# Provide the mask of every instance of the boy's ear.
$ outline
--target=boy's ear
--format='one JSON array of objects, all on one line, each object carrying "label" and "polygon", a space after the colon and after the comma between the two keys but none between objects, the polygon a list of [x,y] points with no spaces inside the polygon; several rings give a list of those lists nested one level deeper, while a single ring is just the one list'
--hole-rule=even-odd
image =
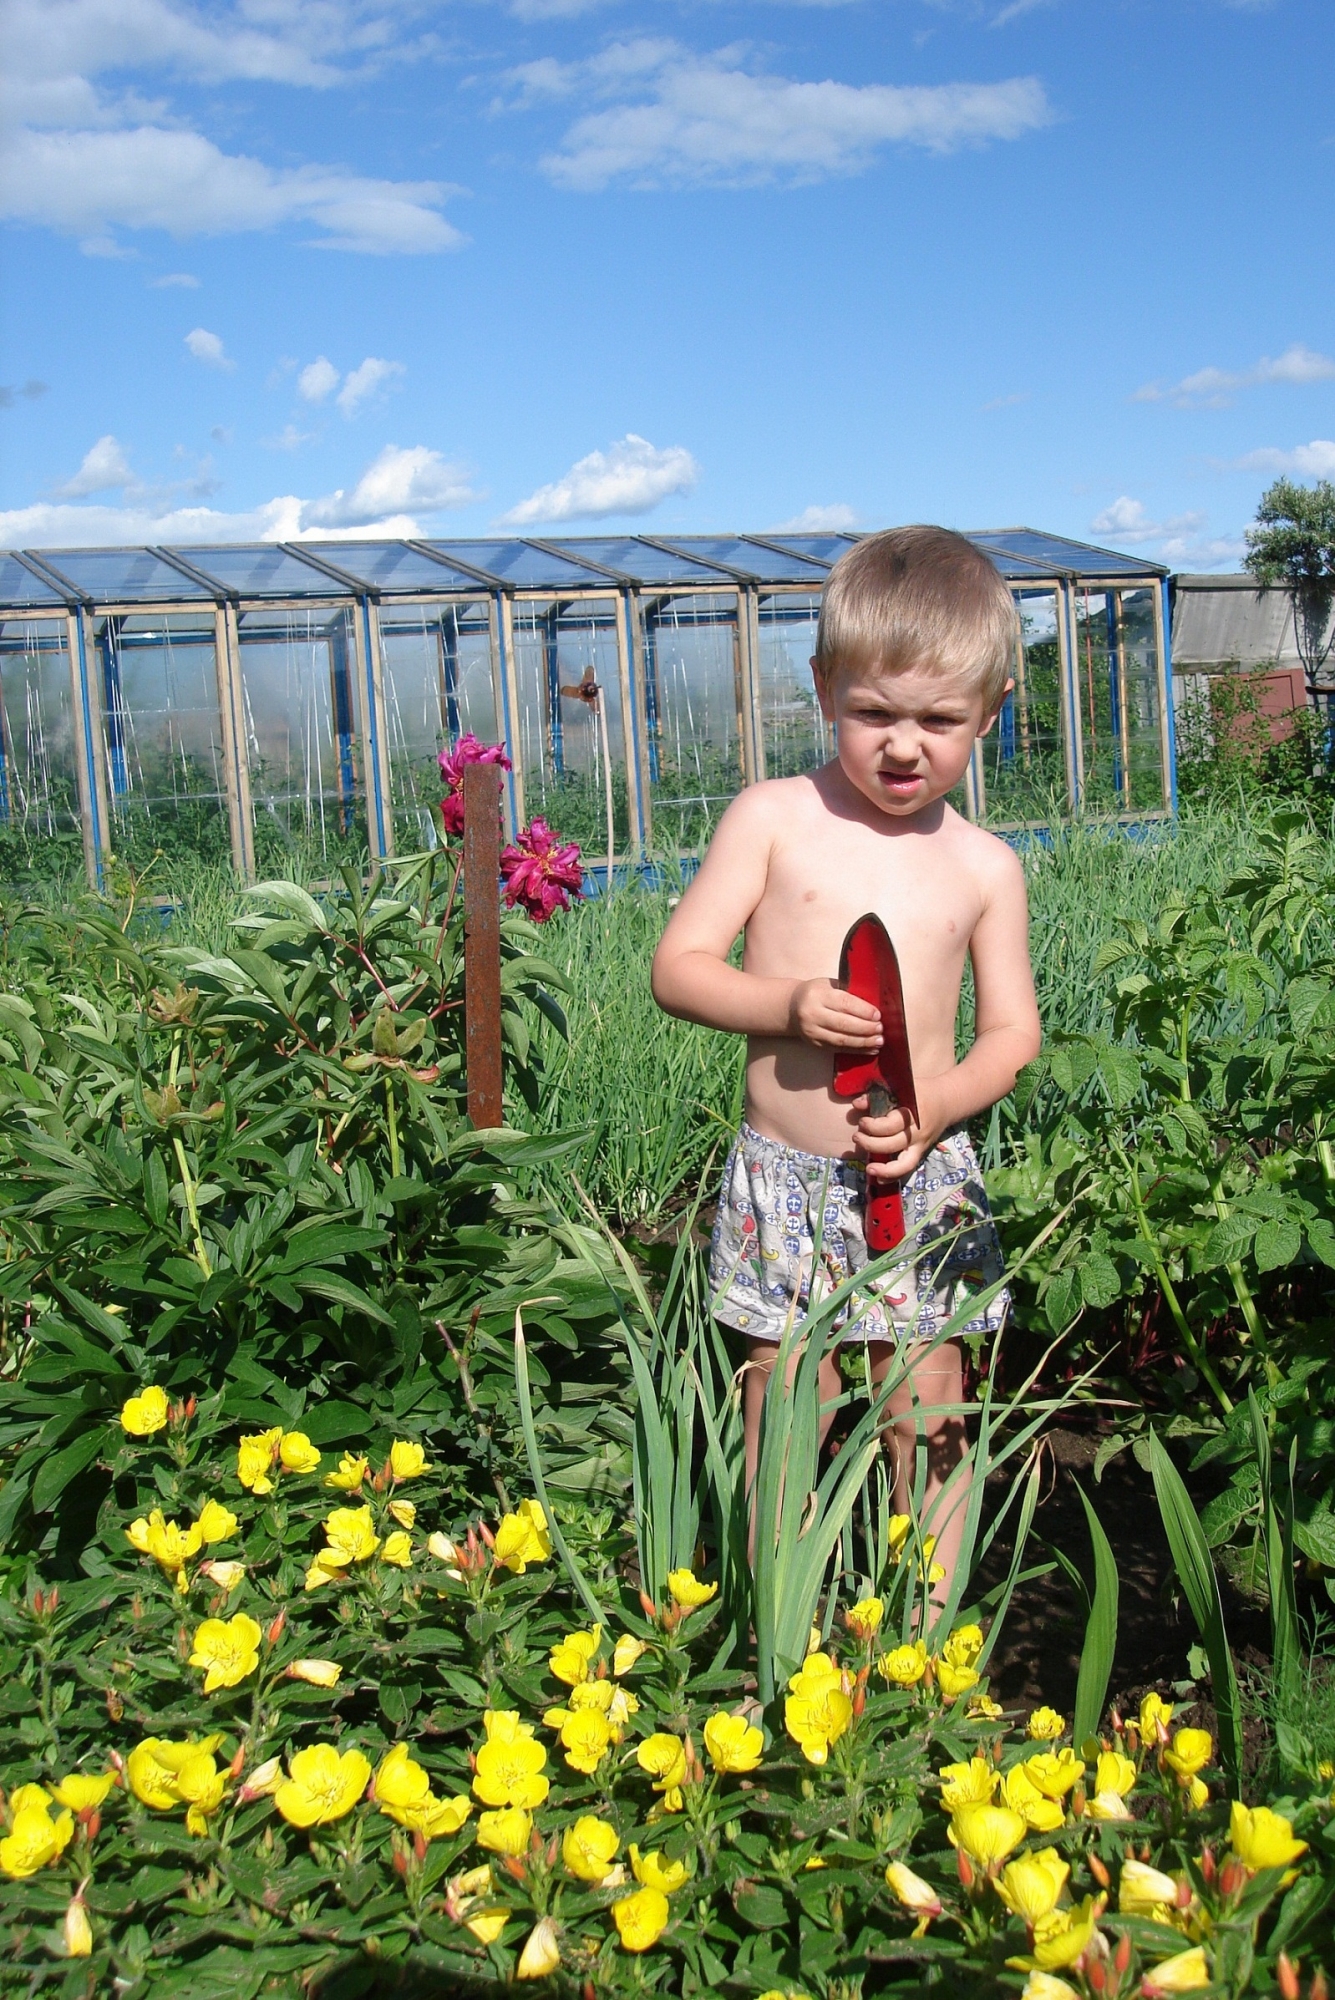
[{"label": "boy's ear", "polygon": [[989,733],[996,722],[1005,699],[1011,692],[1015,685],[1014,679],[1010,678],[1006,682],[1002,692],[1001,700],[993,711],[985,716],[977,732],[977,736],[980,740]]}]

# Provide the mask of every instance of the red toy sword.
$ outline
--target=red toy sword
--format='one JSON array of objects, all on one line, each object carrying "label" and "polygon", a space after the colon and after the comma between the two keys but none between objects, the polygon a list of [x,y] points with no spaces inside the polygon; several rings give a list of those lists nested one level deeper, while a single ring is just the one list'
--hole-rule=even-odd
[{"label": "red toy sword", "polygon": [[[879,1009],[883,1038],[881,1048],[870,1056],[840,1051],[835,1054],[833,1087],[838,1098],[850,1099],[867,1094],[870,1116],[883,1117],[895,1106],[907,1110],[917,1124],[918,1113],[905,1019],[901,977],[895,948],[880,918],[870,912],[853,924],[843,942],[838,981],[843,989]],[[868,1247],[875,1255],[894,1248],[906,1236],[900,1185],[869,1181],[865,1224]]]}]

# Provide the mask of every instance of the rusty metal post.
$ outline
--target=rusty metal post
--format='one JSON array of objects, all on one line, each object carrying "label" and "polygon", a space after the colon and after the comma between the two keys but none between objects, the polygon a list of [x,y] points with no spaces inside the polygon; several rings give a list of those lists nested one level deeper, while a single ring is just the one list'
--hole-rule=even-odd
[{"label": "rusty metal post", "polygon": [[503,1123],[499,903],[500,847],[500,772],[496,765],[470,764],[463,771],[464,817],[465,981],[465,1025],[468,1110],[475,1129],[499,1128]]}]

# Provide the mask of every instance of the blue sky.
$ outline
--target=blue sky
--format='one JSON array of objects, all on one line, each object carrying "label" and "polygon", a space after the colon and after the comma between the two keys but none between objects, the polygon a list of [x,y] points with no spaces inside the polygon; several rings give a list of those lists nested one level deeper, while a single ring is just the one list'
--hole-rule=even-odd
[{"label": "blue sky", "polygon": [[1258,492],[1278,472],[1335,477],[1335,356],[1329,221],[1335,161],[1335,8],[1320,0],[492,0],[7,0],[4,36],[0,545],[37,545],[368,533],[672,531],[937,520],[968,528],[1025,522],[1198,568],[1235,567]]}]

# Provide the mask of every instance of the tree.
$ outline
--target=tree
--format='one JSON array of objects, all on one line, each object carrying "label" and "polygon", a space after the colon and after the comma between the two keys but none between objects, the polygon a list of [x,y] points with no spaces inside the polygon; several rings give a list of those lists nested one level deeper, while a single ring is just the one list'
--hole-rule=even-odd
[{"label": "tree", "polygon": [[1310,698],[1316,699],[1321,691],[1319,680],[1335,642],[1335,483],[1323,479],[1310,488],[1287,479],[1278,479],[1263,493],[1257,508],[1256,523],[1245,531],[1248,549],[1244,565],[1264,589],[1287,586],[1293,602],[1296,641]]}]

